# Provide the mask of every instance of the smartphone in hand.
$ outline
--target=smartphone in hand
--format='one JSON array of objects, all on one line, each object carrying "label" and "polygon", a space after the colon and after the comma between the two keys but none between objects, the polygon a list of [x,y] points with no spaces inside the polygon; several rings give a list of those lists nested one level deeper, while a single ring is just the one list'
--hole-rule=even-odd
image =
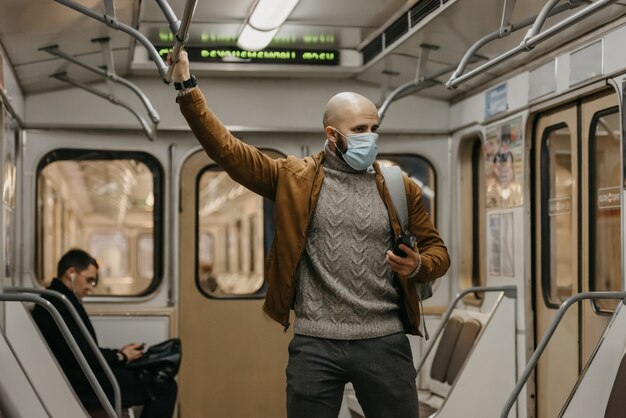
[{"label": "smartphone in hand", "polygon": [[396,238],[394,245],[393,252],[396,256],[405,257],[408,255],[404,251],[399,248],[400,244],[403,244],[410,248],[414,248],[416,241],[416,237],[411,235],[401,235]]}]

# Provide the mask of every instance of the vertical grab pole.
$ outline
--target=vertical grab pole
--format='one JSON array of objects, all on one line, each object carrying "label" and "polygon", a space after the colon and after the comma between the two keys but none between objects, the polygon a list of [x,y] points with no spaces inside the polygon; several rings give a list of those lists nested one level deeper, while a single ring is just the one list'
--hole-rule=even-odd
[{"label": "vertical grab pole", "polygon": [[173,48],[172,61],[172,65],[169,66],[164,80],[167,84],[171,83],[174,66],[178,60],[181,51],[188,40],[188,34],[191,21],[197,4],[197,0],[186,0],[185,7],[180,25],[180,29],[176,34],[176,40]]}]

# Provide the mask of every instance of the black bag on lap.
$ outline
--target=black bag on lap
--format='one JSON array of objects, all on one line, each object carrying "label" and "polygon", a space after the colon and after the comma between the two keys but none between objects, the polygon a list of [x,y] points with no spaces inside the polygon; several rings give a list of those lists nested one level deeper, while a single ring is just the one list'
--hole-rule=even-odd
[{"label": "black bag on lap", "polygon": [[181,346],[181,342],[179,338],[173,338],[148,348],[141,358],[129,363],[128,367],[137,370],[140,378],[146,386],[150,395],[153,399],[159,396],[162,388],[169,387],[169,382],[176,376],[179,371],[182,353]]}]

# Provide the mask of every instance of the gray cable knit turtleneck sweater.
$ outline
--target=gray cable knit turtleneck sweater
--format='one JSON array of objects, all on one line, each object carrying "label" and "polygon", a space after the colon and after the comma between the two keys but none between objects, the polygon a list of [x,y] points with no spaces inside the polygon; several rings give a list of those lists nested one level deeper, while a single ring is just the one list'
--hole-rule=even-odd
[{"label": "gray cable knit turtleneck sweater", "polygon": [[404,331],[398,313],[399,294],[393,283],[393,274],[386,261],[386,252],[392,245],[388,213],[376,187],[375,172],[371,168],[365,172],[355,171],[326,146],[324,166],[325,176],[317,206],[310,225],[305,249],[296,271],[295,322],[294,329],[296,334],[325,338],[347,340],[373,338]]}]

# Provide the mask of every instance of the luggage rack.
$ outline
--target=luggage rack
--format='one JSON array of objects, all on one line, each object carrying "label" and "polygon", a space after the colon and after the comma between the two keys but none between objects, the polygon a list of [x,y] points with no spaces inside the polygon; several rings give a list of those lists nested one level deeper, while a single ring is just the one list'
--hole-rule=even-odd
[{"label": "luggage rack", "polygon": [[[476,77],[494,67],[523,52],[528,52],[540,43],[550,38],[568,27],[608,6],[617,0],[598,0],[591,3],[580,0],[569,0],[564,4],[557,6],[560,0],[548,0],[538,15],[524,20],[516,24],[510,24],[509,22],[516,0],[504,0],[504,7],[501,28],[483,37],[471,46],[446,84],[448,89],[453,89],[465,82]],[[507,36],[511,33],[532,25],[520,45],[494,58],[469,72],[464,74],[465,69],[478,50],[488,43]],[[547,29],[541,30],[548,17],[558,14],[566,10],[576,8],[582,4],[588,4],[586,7]]]}]

